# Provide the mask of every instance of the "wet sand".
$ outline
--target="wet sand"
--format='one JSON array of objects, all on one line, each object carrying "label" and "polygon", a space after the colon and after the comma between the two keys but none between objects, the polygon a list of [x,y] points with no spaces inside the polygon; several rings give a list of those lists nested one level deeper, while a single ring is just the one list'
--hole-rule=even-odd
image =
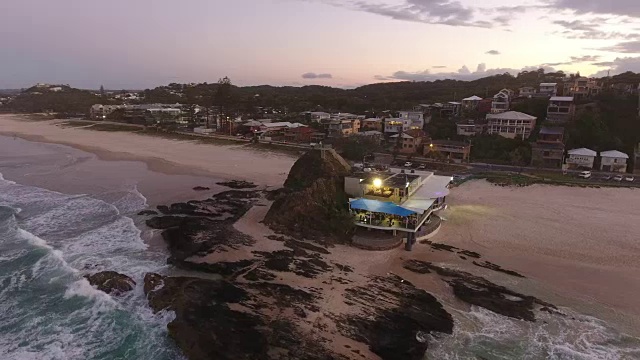
[{"label": "wet sand", "polygon": [[146,163],[150,170],[167,174],[206,176],[222,179],[242,179],[262,185],[276,187],[281,186],[297,157],[285,154],[247,149],[245,145],[215,145],[198,143],[194,141],[176,140],[140,135],[134,133],[122,132],[97,131],[85,129],[56,126],[61,120],[41,121],[29,121],[17,115],[0,115],[0,134],[15,136],[34,141],[68,145],[97,155],[102,160],[113,160],[142,161]]},{"label": "wet sand", "polygon": [[640,190],[604,188],[599,189],[538,185],[522,188],[497,187],[484,181],[472,181],[452,190],[452,194],[448,199],[450,206],[444,216],[447,220],[440,232],[433,240],[481,253],[487,260],[525,275],[528,279],[515,285],[516,289],[542,297],[558,305],[570,307],[578,311],[618,324],[631,334],[640,335],[640,278],[637,274],[640,269]]}]

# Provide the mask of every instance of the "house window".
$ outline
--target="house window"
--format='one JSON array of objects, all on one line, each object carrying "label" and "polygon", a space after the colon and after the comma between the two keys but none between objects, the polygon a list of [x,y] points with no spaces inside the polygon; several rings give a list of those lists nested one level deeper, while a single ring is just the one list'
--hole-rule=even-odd
[{"label": "house window", "polygon": [[411,144],[408,145],[409,148],[413,148],[413,145]]}]

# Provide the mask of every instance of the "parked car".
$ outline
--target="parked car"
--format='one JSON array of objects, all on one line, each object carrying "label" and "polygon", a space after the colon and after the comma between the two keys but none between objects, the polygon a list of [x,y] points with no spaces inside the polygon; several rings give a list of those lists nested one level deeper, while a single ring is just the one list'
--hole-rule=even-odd
[{"label": "parked car", "polygon": [[612,178],[612,176],[610,175],[606,175],[602,177],[602,180],[611,180]]},{"label": "parked car", "polygon": [[423,170],[426,169],[426,164],[420,164],[418,167],[419,170]]},{"label": "parked car", "polygon": [[414,164],[411,162],[405,162],[404,165],[404,167],[410,167]]},{"label": "parked car", "polygon": [[617,181],[619,182],[623,180],[623,176],[622,175],[618,175],[614,177],[613,180]]},{"label": "parked car", "polygon": [[625,176],[625,181],[630,182],[632,182],[636,179],[632,176],[627,176],[626,178]]},{"label": "parked car", "polygon": [[583,171],[577,176],[581,178],[587,179],[591,178],[592,174],[590,171]]}]

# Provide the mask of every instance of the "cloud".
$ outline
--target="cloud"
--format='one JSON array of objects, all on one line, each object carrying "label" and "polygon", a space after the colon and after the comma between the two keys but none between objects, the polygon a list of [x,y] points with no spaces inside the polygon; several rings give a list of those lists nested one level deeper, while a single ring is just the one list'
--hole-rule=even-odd
[{"label": "cloud", "polygon": [[490,50],[485,53],[485,54],[492,55],[500,55],[501,53],[497,50]]},{"label": "cloud", "polygon": [[605,31],[601,30],[603,24],[613,24],[617,25],[625,21],[619,17],[591,16],[582,16],[582,19],[578,19],[569,21],[565,20],[556,20],[552,21],[552,24],[557,25],[563,28],[563,31],[556,32],[554,33],[571,39],[621,39],[629,40],[638,38],[638,33],[627,33],[619,31]]},{"label": "cloud", "polygon": [[616,63],[612,61],[606,61],[604,62],[599,62],[593,63],[590,65],[601,67],[610,67],[614,65]]},{"label": "cloud", "polygon": [[611,0],[607,1],[597,0],[551,0],[550,5],[551,7],[562,10],[570,10],[580,14],[606,14],[626,16],[636,17],[640,17],[640,7],[637,0]]},{"label": "cloud", "polygon": [[640,53],[640,41],[628,41],[626,42],[621,42],[615,45],[598,49],[598,50],[611,52],[622,53]]},{"label": "cloud", "polygon": [[[626,57],[622,58],[616,58],[614,61],[608,62],[605,63],[610,65],[605,65],[611,68],[607,70],[602,70],[591,76],[598,77],[603,77],[608,75],[609,70],[610,70],[612,75],[620,74],[629,71],[636,72],[640,72],[640,57]],[[600,64],[605,64],[604,62]]]},{"label": "cloud", "polygon": [[445,68],[448,66],[436,65],[438,66],[432,66],[432,68],[436,69]]},{"label": "cloud", "polygon": [[308,72],[301,75],[302,78],[305,79],[332,79],[332,75],[327,73],[323,73],[317,74],[312,72]]},{"label": "cloud", "polygon": [[542,67],[547,72],[554,72],[555,69],[546,65],[525,67],[521,69],[503,68],[488,69],[485,63],[480,63],[474,72],[469,71],[468,66],[463,66],[456,72],[431,73],[429,70],[414,72],[402,71],[398,71],[385,78],[385,80],[416,81],[432,81],[446,79],[461,80],[468,81],[475,80],[480,78],[508,73],[515,75],[522,71],[535,71]]},{"label": "cloud", "polygon": [[600,58],[600,56],[596,55],[586,55],[582,56],[578,56],[580,57],[575,56],[571,56],[571,60],[573,63],[588,62],[598,61]]}]

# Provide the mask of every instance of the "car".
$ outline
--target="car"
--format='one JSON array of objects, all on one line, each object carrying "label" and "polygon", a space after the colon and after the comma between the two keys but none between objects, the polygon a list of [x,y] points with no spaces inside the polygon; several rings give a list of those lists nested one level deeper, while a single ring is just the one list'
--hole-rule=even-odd
[{"label": "car", "polygon": [[426,164],[420,164],[418,167],[419,170],[423,170],[426,169]]},{"label": "car", "polygon": [[636,179],[632,176],[626,176],[624,180],[628,182],[632,182]]},{"label": "car", "polygon": [[622,175],[618,175],[614,177],[613,180],[618,181],[618,182],[623,180],[623,176]]},{"label": "car", "polygon": [[587,179],[591,178],[592,175],[590,171],[582,171],[579,175],[578,173],[578,177],[582,178]]},{"label": "car", "polygon": [[404,163],[404,167],[410,167],[414,164],[412,162],[408,162],[408,161]]},{"label": "car", "polygon": [[606,175],[602,177],[602,180],[611,180],[612,178],[612,176],[610,175]]}]

